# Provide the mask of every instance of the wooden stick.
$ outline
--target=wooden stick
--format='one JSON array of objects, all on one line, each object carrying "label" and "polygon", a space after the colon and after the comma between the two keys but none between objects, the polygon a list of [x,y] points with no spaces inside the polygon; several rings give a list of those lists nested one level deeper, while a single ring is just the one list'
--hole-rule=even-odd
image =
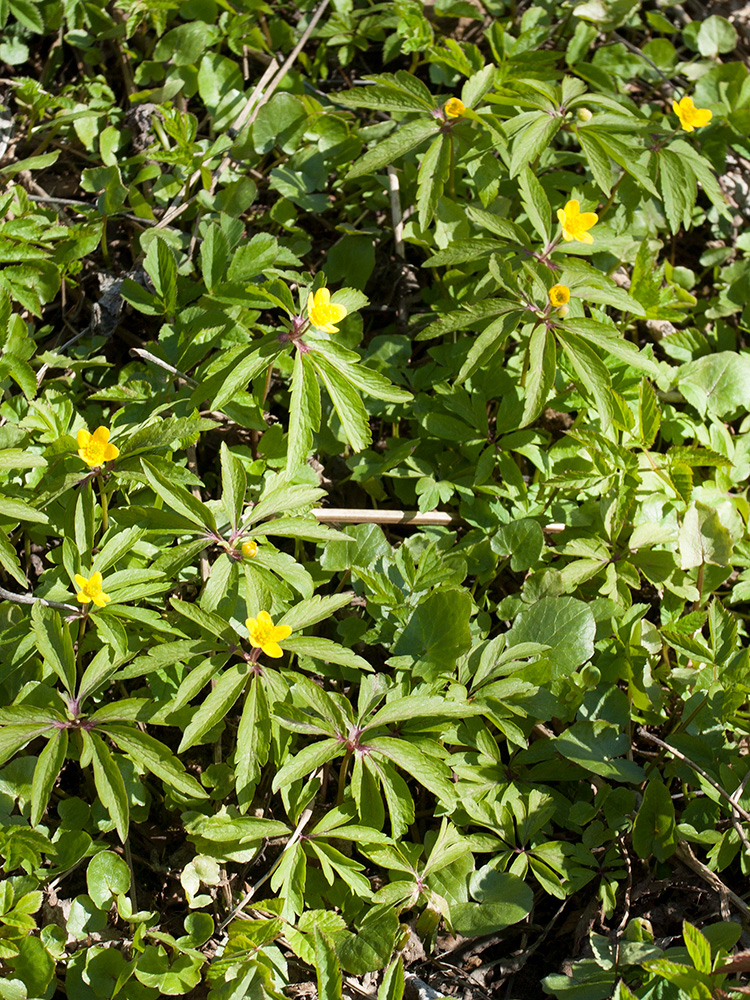
[{"label": "wooden stick", "polygon": [[[311,514],[322,523],[365,524],[369,523],[391,525],[407,524],[417,526],[433,525],[438,526],[449,526],[463,523],[462,518],[440,511],[427,512],[347,508],[314,508]],[[543,530],[551,534],[558,534],[565,530],[566,524],[555,522],[543,526]]]},{"label": "wooden stick", "polygon": [[349,524],[366,523],[393,525],[403,524],[422,525],[442,525],[446,526],[459,523],[460,519],[444,512],[434,511],[425,513],[413,511],[352,509],[348,508],[316,508],[311,512],[319,522],[326,523],[345,523]]}]

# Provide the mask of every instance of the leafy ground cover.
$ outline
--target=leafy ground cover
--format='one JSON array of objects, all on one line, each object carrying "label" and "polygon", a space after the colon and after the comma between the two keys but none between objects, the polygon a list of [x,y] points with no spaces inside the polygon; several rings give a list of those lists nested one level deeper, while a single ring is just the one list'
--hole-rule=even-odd
[{"label": "leafy ground cover", "polygon": [[2,0],[0,158],[0,999],[141,1000],[172,995],[216,1000],[425,996],[415,974],[443,995],[574,1000],[741,997],[748,947],[750,661],[748,656],[750,419],[748,176],[750,93],[744,14],[728,6],[615,0],[265,3],[261,0]]}]

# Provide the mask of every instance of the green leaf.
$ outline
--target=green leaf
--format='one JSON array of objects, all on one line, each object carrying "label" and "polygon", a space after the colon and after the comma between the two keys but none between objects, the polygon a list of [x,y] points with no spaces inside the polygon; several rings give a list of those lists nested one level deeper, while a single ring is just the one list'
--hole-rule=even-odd
[{"label": "green leaf", "polygon": [[113,758],[102,739],[95,733],[82,730],[84,749],[90,756],[93,764],[95,785],[99,799],[113,821],[122,842],[127,839],[129,823],[129,810],[128,797],[123,778]]},{"label": "green leaf", "polygon": [[684,919],[683,924],[683,937],[691,960],[695,968],[701,973],[710,973],[712,969],[711,952],[711,947],[707,938],[694,926]]},{"label": "green leaf", "polygon": [[330,938],[316,926],[314,930],[315,946],[315,963],[317,978],[318,997],[324,997],[328,1000],[341,1000],[342,977],[338,959]]},{"label": "green leaf", "polygon": [[580,666],[592,657],[594,650],[594,640],[596,625],[591,608],[584,602],[571,597],[545,597],[519,614],[508,637],[508,646],[515,646],[528,642],[537,642],[541,639],[550,647],[548,655],[556,667],[556,671],[561,675]]},{"label": "green leaf", "polygon": [[109,851],[102,851],[93,857],[87,869],[86,878],[88,894],[96,906],[102,910],[107,911],[117,896],[126,894],[130,888],[131,879],[129,870],[125,861],[117,855]]},{"label": "green leaf", "polygon": [[156,494],[164,501],[167,506],[196,526],[216,532],[217,528],[215,518],[210,509],[183,487],[176,483],[172,482],[153,465],[145,459],[141,459],[141,463],[148,482]]},{"label": "green leaf", "polygon": [[673,234],[677,233],[681,225],[689,228],[691,211],[696,198],[696,186],[694,174],[675,152],[665,149],[659,155],[660,183],[665,211]]},{"label": "green leaf", "polygon": [[34,772],[31,795],[31,815],[30,819],[32,826],[37,826],[46,810],[50,795],[63,765],[66,756],[68,743],[68,733],[66,729],[59,729],[49,737],[47,744],[39,756]]},{"label": "green leaf", "polygon": [[524,919],[531,910],[533,895],[532,889],[516,876],[488,869],[475,873],[471,880],[472,894],[479,902],[453,902],[450,906],[450,922],[454,932],[469,937],[493,934]]},{"label": "green leaf", "polygon": [[177,269],[173,250],[163,238],[157,238],[151,241],[144,262],[144,267],[150,277],[157,295],[162,301],[165,313],[171,314],[175,312],[177,300]]},{"label": "green leaf", "polygon": [[587,721],[576,722],[554,741],[555,748],[562,756],[594,774],[620,781],[640,784],[644,779],[644,771],[639,765],[629,760],[616,759],[625,755],[629,747],[629,741],[626,735],[618,731],[615,726],[602,720],[593,722]]},{"label": "green leaf", "polygon": [[24,589],[28,586],[28,582],[20,564],[20,560],[7,535],[1,528],[0,531],[0,564]]},{"label": "green leaf", "polygon": [[404,740],[386,737],[368,739],[367,743],[371,754],[381,754],[430,791],[447,807],[451,807],[455,800],[455,791],[450,779],[450,772],[444,763],[426,754],[416,746]]},{"label": "green leaf", "polygon": [[720,54],[732,53],[738,44],[738,35],[736,29],[726,18],[716,15],[711,15],[701,21],[697,36],[698,50],[702,56],[712,58]]},{"label": "green leaf", "polygon": [[536,326],[529,340],[524,399],[524,411],[520,421],[520,427],[526,427],[538,418],[545,406],[553,387],[557,368],[557,352],[554,334],[541,324]]},{"label": "green leaf", "polygon": [[676,373],[676,383],[683,396],[698,412],[701,417],[709,415],[722,419],[745,407],[750,396],[750,356],[729,351],[714,353],[682,365]]},{"label": "green leaf", "polygon": [[517,312],[509,312],[499,317],[487,326],[473,342],[468,354],[456,378],[456,383],[460,384],[473,375],[479,368],[483,368],[488,365],[493,357],[517,328],[521,314]]},{"label": "green leaf", "polygon": [[438,201],[442,194],[449,172],[451,153],[452,136],[446,135],[439,135],[433,142],[423,157],[418,176],[417,205],[419,227],[425,231],[433,219]]},{"label": "green leaf", "polygon": [[48,523],[48,516],[22,500],[0,496],[0,519],[12,521],[25,521],[44,524]]},{"label": "green leaf", "polygon": [[73,694],[76,683],[76,666],[72,640],[68,624],[63,622],[59,612],[36,602],[31,609],[32,625],[38,648],[47,664],[53,669],[69,694]]},{"label": "green leaf", "polygon": [[309,656],[324,662],[335,663],[370,673],[374,669],[365,659],[351,650],[332,641],[321,637],[305,636],[291,636],[284,640],[284,650],[299,655]]},{"label": "green leaf", "polygon": [[426,120],[420,119],[399,126],[396,131],[380,142],[363,156],[351,167],[346,175],[346,180],[352,180],[363,175],[372,173],[393,162],[400,156],[417,146],[426,139],[437,134],[441,126],[433,120]]},{"label": "green leaf", "polygon": [[416,676],[432,680],[443,671],[452,672],[458,657],[467,651],[471,645],[469,622],[472,609],[470,595],[465,591],[452,590],[435,592],[412,612],[405,628],[393,648],[393,656],[410,656],[413,661],[412,670]]},{"label": "green leaf", "polygon": [[232,364],[228,373],[211,391],[213,397],[211,405],[213,410],[221,410],[232,401],[239,391],[246,389],[248,385],[260,372],[269,367],[273,362],[273,358],[257,350],[253,350],[248,355]]},{"label": "green leaf", "polygon": [[213,224],[208,227],[201,245],[200,256],[201,272],[207,289],[210,293],[222,279],[225,273],[229,252],[229,246],[227,238],[220,226]]},{"label": "green leaf", "polygon": [[594,179],[596,183],[608,198],[609,197],[612,185],[612,171],[609,156],[599,143],[595,132],[582,128],[578,128],[576,134]]},{"label": "green leaf", "polygon": [[632,839],[633,849],[642,860],[654,856],[660,861],[664,861],[674,853],[677,845],[674,804],[668,789],[659,777],[652,777],[647,784],[641,805],[633,825]]},{"label": "green leaf", "polygon": [[186,772],[183,765],[169,750],[165,745],[140,730],[109,723],[101,728],[121,750],[130,755],[135,762],[144,766],[167,784],[188,797],[201,799],[206,797],[206,793],[197,780]]},{"label": "green leaf", "polygon": [[291,472],[306,462],[313,443],[313,434],[320,429],[321,415],[321,406],[319,385],[309,356],[298,351],[295,358],[289,414],[287,453],[287,468]]},{"label": "green leaf", "polygon": [[351,603],[353,594],[350,592],[342,594],[329,594],[323,597],[319,594],[297,604],[278,620],[277,625],[288,625],[294,632],[298,632],[327,618],[331,618],[339,609]]},{"label": "green leaf", "polygon": [[249,678],[247,664],[230,667],[220,676],[212,690],[193,716],[184,733],[177,752],[182,753],[187,749],[199,742],[204,735],[226,716],[239,697]]},{"label": "green leaf", "polygon": [[547,196],[536,176],[529,168],[525,167],[519,174],[518,181],[522,204],[535,230],[546,245],[550,242],[551,230],[550,231],[551,207]]},{"label": "green leaf", "polygon": [[325,739],[312,744],[306,747],[295,756],[286,760],[282,767],[278,770],[273,779],[272,787],[274,792],[308,775],[327,762],[342,756],[345,752],[345,746],[339,739]]},{"label": "green leaf", "polygon": [[530,165],[551,145],[553,138],[559,130],[563,123],[563,118],[556,116],[551,117],[544,111],[517,133],[513,145],[510,166],[510,177],[513,178]]},{"label": "green leaf", "polygon": [[318,355],[310,355],[312,363],[323,380],[350,445],[356,451],[362,451],[368,447],[372,439],[368,414],[356,389],[325,357]]},{"label": "green leaf", "polygon": [[708,563],[721,566],[730,566],[733,545],[731,536],[727,528],[723,525],[715,508],[706,505],[700,502],[694,502],[688,509],[679,530],[679,545],[681,568],[687,570]]},{"label": "green leaf", "polygon": [[240,459],[231,452],[226,443],[222,442],[220,450],[222,481],[222,504],[232,528],[236,530],[240,522],[243,510],[247,485],[247,479],[244,467]]},{"label": "green leaf", "polygon": [[365,916],[358,925],[355,934],[346,930],[336,931],[331,934],[342,968],[353,976],[361,976],[368,972],[382,969],[391,957],[399,927],[398,916],[392,906],[369,906],[364,910]]},{"label": "green leaf", "polygon": [[251,681],[237,732],[235,755],[235,778],[237,797],[240,810],[244,813],[250,807],[256,784],[260,777],[261,769],[268,761],[271,739],[270,715],[267,695],[261,679],[257,675]]},{"label": "green leaf", "polygon": [[324,490],[314,487],[288,484],[282,481],[277,485],[267,488],[258,502],[244,518],[244,524],[248,526],[279,513],[287,514],[308,507],[320,500],[325,494]]},{"label": "green leaf", "polygon": [[645,448],[650,448],[653,444],[660,427],[661,417],[661,412],[657,402],[656,394],[650,383],[643,379],[640,386],[638,412],[638,429],[641,442]]},{"label": "green leaf", "polygon": [[403,958],[400,954],[387,968],[378,991],[377,1000],[403,1000],[405,983],[404,976]]}]

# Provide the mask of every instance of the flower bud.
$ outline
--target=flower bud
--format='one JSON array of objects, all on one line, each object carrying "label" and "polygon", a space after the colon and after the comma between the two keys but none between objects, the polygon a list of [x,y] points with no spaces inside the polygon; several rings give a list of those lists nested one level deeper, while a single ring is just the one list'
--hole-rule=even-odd
[{"label": "flower bud", "polygon": [[465,106],[461,100],[457,98],[450,98],[446,103],[443,108],[444,113],[447,118],[457,118],[462,116],[466,110]]},{"label": "flower bud", "polygon": [[566,305],[557,309],[557,314],[559,318],[564,319],[569,313],[569,307]]},{"label": "flower bud", "polygon": [[258,545],[256,541],[251,539],[242,544],[241,549],[243,557],[249,559],[254,557],[257,553],[258,549]]},{"label": "flower bud", "polygon": [[594,114],[587,108],[583,107],[578,109],[577,108],[576,116],[579,122],[585,123],[591,120]]}]

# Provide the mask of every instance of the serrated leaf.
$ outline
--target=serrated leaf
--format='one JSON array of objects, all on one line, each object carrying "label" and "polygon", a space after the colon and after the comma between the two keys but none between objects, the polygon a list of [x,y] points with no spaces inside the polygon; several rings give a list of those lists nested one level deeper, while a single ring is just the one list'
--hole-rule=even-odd
[{"label": "serrated leaf", "polygon": [[659,430],[661,414],[654,389],[644,378],[641,383],[639,392],[638,425],[641,442],[646,449],[651,447]]},{"label": "serrated leaf", "polygon": [[449,170],[452,136],[446,135],[439,135],[433,142],[423,157],[418,177],[417,205],[419,226],[422,230],[426,230],[433,218],[438,201],[442,194]]},{"label": "serrated leaf", "polygon": [[526,166],[518,176],[519,189],[523,206],[536,232],[547,245],[550,240],[550,232],[551,208],[548,197],[534,173]]},{"label": "serrated leaf", "polygon": [[436,121],[419,119],[399,126],[397,130],[370,150],[349,169],[345,179],[350,180],[365,174],[371,173],[395,161],[399,157],[417,146],[425,140],[439,131],[440,126]]},{"label": "serrated leaf", "polygon": [[50,738],[38,758],[34,771],[31,794],[31,815],[30,819],[32,826],[36,826],[40,821],[46,810],[50,795],[63,765],[66,756],[68,743],[68,733],[66,729],[62,728],[56,730]]}]

